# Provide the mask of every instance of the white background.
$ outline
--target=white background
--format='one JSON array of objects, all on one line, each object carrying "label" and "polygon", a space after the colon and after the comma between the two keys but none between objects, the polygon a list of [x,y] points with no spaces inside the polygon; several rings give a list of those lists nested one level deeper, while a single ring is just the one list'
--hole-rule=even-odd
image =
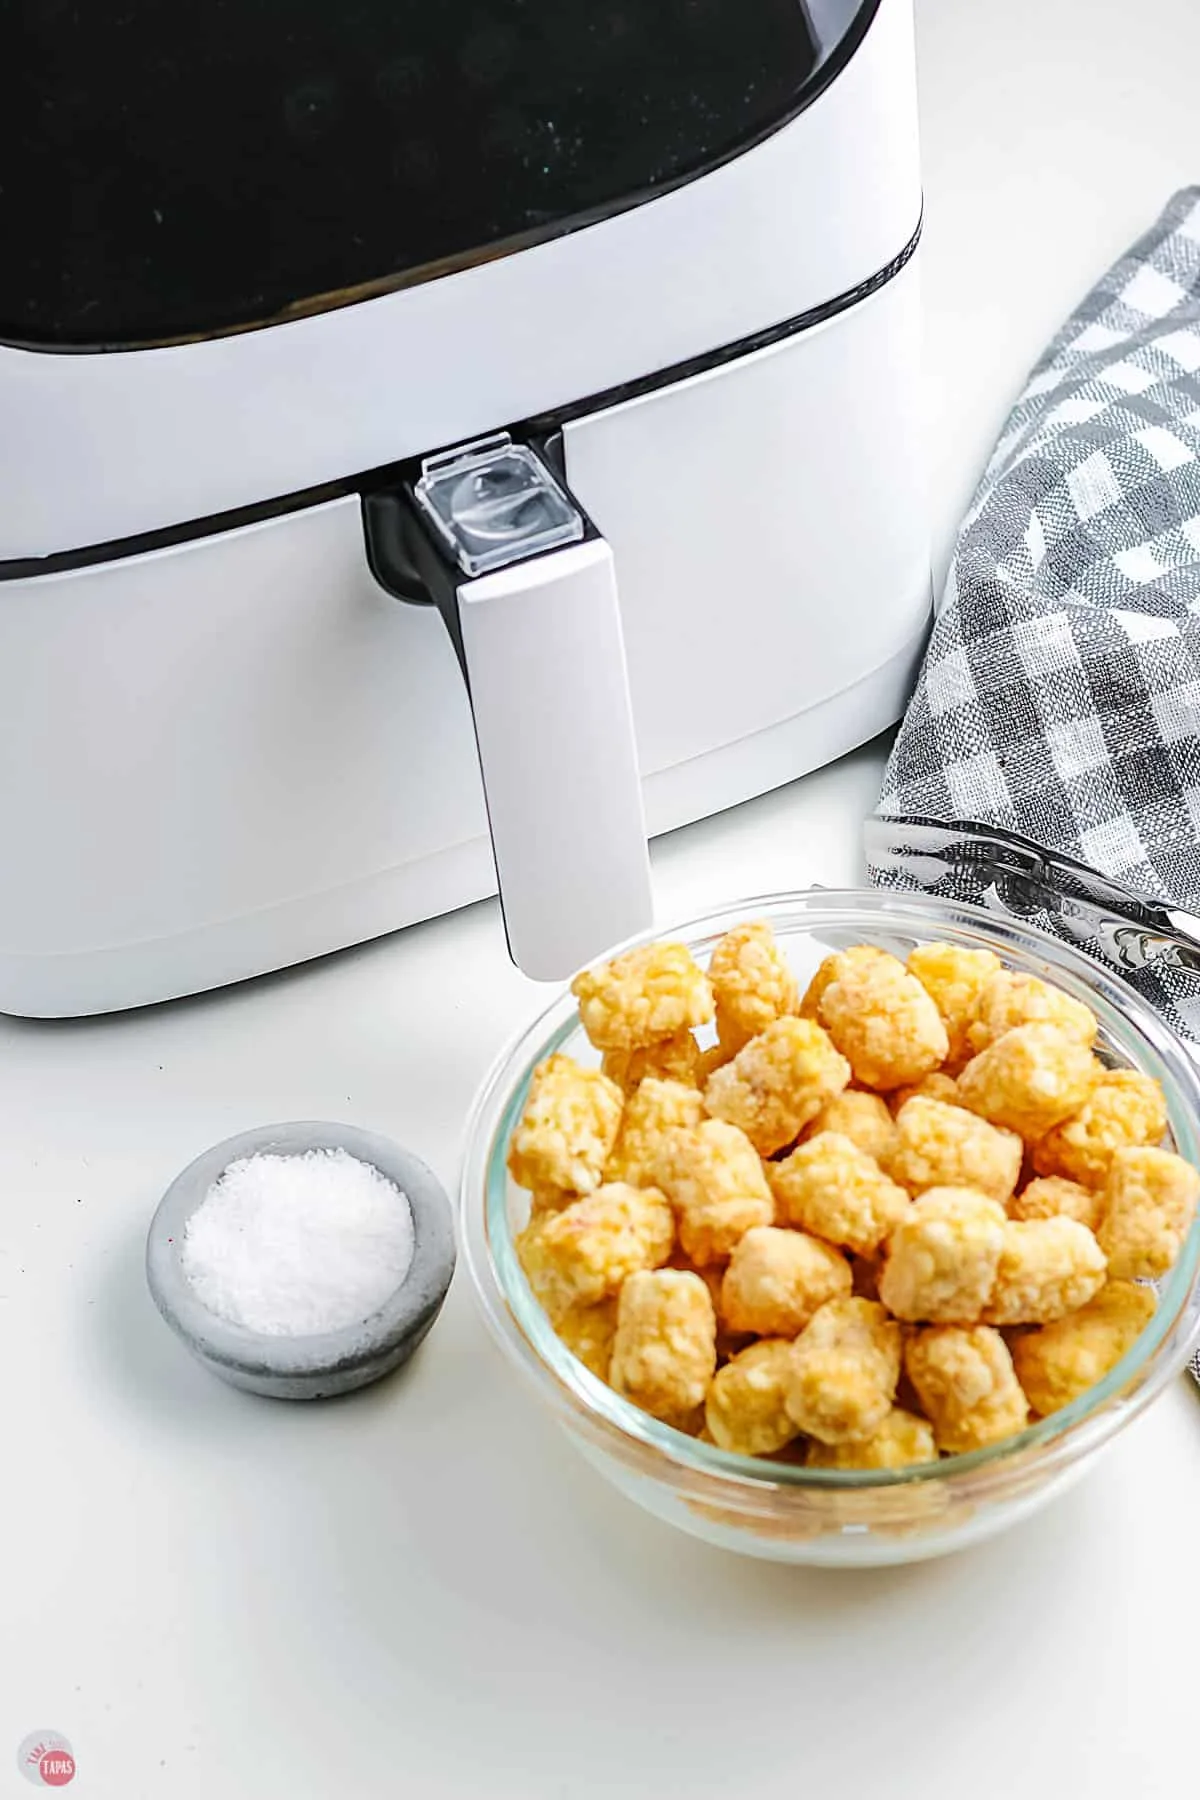
[{"label": "white background", "polygon": [[[256,1401],[227,1389],[194,1366],[154,1315],[140,1272],[145,1226],[158,1196],[182,1163],[225,1134],[272,1119],[328,1116],[391,1133],[452,1179],[463,1115],[496,1048],[545,998],[508,966],[491,904],[316,966],[212,998],[77,1027],[0,1023],[0,1308],[4,1437],[0,1567],[0,1795],[31,1792],[15,1771],[15,1746],[37,1727],[65,1732],[79,1757],[75,1793],[111,1800],[337,1800],[338,1796],[560,1800],[596,1795],[782,1800],[800,1794],[935,1800],[1175,1795],[1195,1786],[1191,1702],[1200,1510],[1200,1399],[1182,1382],[1078,1490],[1006,1539],[943,1563],[882,1574],[819,1575],[751,1563],[697,1545],[640,1515],[581,1464],[491,1351],[460,1276],[435,1335],[408,1374],[354,1399],[319,1408]],[[1190,0],[921,0],[933,500],[941,553],[1022,373],[1082,289],[1200,167],[1200,7]],[[662,916],[695,912],[736,892],[857,878],[857,829],[878,788],[879,748],[655,847]]]}]

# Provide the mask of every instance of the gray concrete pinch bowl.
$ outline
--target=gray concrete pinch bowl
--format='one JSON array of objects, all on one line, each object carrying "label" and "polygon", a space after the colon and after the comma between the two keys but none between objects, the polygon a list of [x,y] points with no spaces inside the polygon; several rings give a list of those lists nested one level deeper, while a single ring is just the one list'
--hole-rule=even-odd
[{"label": "gray concrete pinch bowl", "polygon": [[[311,1399],[340,1395],[380,1379],[407,1360],[430,1331],[440,1311],[455,1267],[454,1231],[449,1201],[438,1179],[418,1158],[384,1137],[348,1126],[305,1122],[267,1126],[246,1132],[213,1147],[190,1164],[171,1184],[154,1214],[147,1241],[146,1273],[151,1295],[167,1324],[206,1368],[238,1388],[276,1398]],[[406,1276],[386,1302],[364,1321],[324,1333],[290,1337],[261,1334],[221,1318],[200,1302],[180,1266],[179,1249],[189,1217],[230,1163],[255,1154],[301,1155],[313,1149],[339,1149],[374,1167],[403,1191],[412,1206],[415,1255]]]}]

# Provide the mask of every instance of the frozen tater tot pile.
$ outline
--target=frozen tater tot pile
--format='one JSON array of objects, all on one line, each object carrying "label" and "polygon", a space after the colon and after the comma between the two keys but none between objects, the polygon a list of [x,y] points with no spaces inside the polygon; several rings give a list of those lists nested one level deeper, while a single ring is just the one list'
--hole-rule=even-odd
[{"label": "frozen tater tot pile", "polygon": [[599,1069],[556,1054],[537,1069],[508,1154],[512,1178],[530,1193],[529,1221],[515,1242],[527,1280],[565,1345],[596,1378],[657,1419],[739,1456],[800,1458],[816,1469],[902,1470],[999,1442],[1083,1395],[1117,1364],[1154,1314],[1154,1281],[1176,1261],[1197,1210],[1200,1174],[1163,1145],[1168,1115],[1160,1087],[1141,1072],[1107,1069],[1094,1052],[1098,1023],[1088,1006],[1037,977],[1007,969],[995,953],[936,942],[915,947],[905,963],[880,947],[860,944],[828,956],[803,987],[768,923],[748,920],[719,941],[705,970],[682,943],[646,945],[580,975],[572,986]]}]

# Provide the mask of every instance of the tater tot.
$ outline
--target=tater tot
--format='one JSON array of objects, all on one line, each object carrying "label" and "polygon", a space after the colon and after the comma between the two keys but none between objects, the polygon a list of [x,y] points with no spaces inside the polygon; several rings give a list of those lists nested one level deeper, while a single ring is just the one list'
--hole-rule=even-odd
[{"label": "tater tot", "polygon": [[831,1301],[819,1310],[795,1342],[786,1396],[786,1408],[797,1427],[811,1437],[830,1445],[868,1438],[881,1426],[892,1405],[901,1364],[902,1330],[879,1303],[851,1297]]},{"label": "tater tot", "polygon": [[938,1448],[952,1454],[970,1452],[1020,1432],[1028,1420],[1027,1400],[1014,1372],[1013,1359],[1000,1332],[992,1327],[932,1326],[913,1335],[905,1347],[905,1369],[932,1427]]},{"label": "tater tot", "polygon": [[933,1189],[914,1202],[906,1219],[893,1231],[879,1285],[881,1301],[896,1317],[907,1322],[971,1324],[979,1319],[992,1292],[1003,1246],[1007,1216],[1001,1204],[968,1188]]},{"label": "tater tot", "polygon": [[577,1359],[581,1362],[599,1379],[607,1382],[617,1321],[618,1298],[612,1297],[588,1306],[575,1305],[568,1308],[554,1323],[557,1335]]},{"label": "tater tot", "polygon": [[892,1408],[871,1436],[859,1441],[827,1445],[813,1439],[807,1446],[806,1464],[814,1468],[880,1470],[901,1469],[937,1460],[937,1451],[932,1428],[929,1422],[898,1406]]},{"label": "tater tot", "polygon": [[512,1135],[507,1166],[516,1182],[531,1191],[554,1188],[586,1194],[599,1186],[621,1122],[623,1098],[619,1088],[598,1071],[583,1068],[566,1055],[554,1055],[536,1068],[523,1115]]},{"label": "tater tot", "polygon": [[780,1221],[861,1255],[871,1255],[908,1214],[912,1205],[908,1194],[846,1136],[827,1131],[803,1143],[785,1159],[769,1168],[769,1177]]},{"label": "tater tot", "polygon": [[1090,1047],[1097,1035],[1098,1022],[1090,1008],[1040,978],[1024,973],[1000,968],[985,984],[979,998],[975,1016],[966,1031],[970,1054],[977,1054],[1015,1027],[1033,1024],[1051,1025],[1081,1044]]},{"label": "tater tot", "polygon": [[657,1268],[668,1260],[675,1240],[675,1220],[668,1201],[658,1189],[641,1189],[613,1182],[558,1212],[538,1218],[516,1240],[517,1254],[532,1289],[553,1321],[561,1318],[572,1305],[591,1305],[616,1292],[627,1277],[641,1270]]},{"label": "tater tot", "polygon": [[750,1229],[738,1243],[725,1273],[719,1309],[720,1319],[731,1331],[752,1333],[759,1336],[794,1338],[826,1301],[850,1294],[852,1279],[849,1262],[836,1249],[804,1233],[767,1226]]},{"label": "tater tot", "polygon": [[1156,1081],[1136,1070],[1106,1070],[1080,1109],[1032,1146],[1033,1166],[1040,1176],[1059,1176],[1091,1187],[1104,1187],[1114,1152],[1120,1148],[1158,1145],[1167,1129],[1167,1112],[1164,1094]]},{"label": "tater tot", "polygon": [[1094,1232],[1098,1225],[1102,1207],[1102,1196],[1094,1190],[1071,1181],[1055,1177],[1045,1177],[1032,1180],[1008,1202],[1008,1215],[1015,1220],[1047,1219],[1060,1216],[1074,1219]]},{"label": "tater tot", "polygon": [[1157,1309],[1154,1289],[1119,1280],[1108,1283],[1088,1304],[1067,1317],[1017,1337],[1012,1355],[1016,1374],[1034,1412],[1044,1417],[1071,1403],[1104,1378],[1137,1340]]},{"label": "tater tot", "polygon": [[862,944],[831,954],[822,961],[807,985],[800,1003],[800,1016],[814,1020],[818,1018],[820,1001],[825,991],[846,968],[883,959],[902,967],[890,954],[875,946]]},{"label": "tater tot", "polygon": [[702,1403],[716,1368],[716,1319],[708,1287],[697,1274],[677,1270],[661,1269],[631,1274],[621,1288],[609,1375],[614,1390],[661,1421],[678,1426],[685,1426]]},{"label": "tater tot", "polygon": [[679,1239],[686,1253],[700,1266],[727,1259],[747,1230],[774,1222],[774,1201],[758,1154],[743,1132],[724,1121],[710,1119],[693,1128],[667,1132],[656,1165],[660,1184],[679,1214]]},{"label": "tater tot", "polygon": [[590,1042],[600,1050],[629,1050],[651,1046],[689,1028],[709,1022],[715,1014],[710,982],[683,944],[666,942],[646,945],[627,952],[607,964],[578,974],[570,988],[578,1000],[581,1022]]},{"label": "tater tot", "polygon": [[1086,1304],[1105,1283],[1106,1259],[1089,1227],[1074,1220],[1060,1217],[1027,1221],[1009,1221],[1005,1227],[1002,1248],[993,1288],[983,1315],[984,1322],[999,1326],[1045,1323],[1056,1320]]},{"label": "tater tot", "polygon": [[1116,1150],[1112,1155],[1097,1238],[1108,1261],[1109,1274],[1116,1280],[1136,1280],[1165,1275],[1176,1260],[1191,1226],[1200,1192],[1200,1173],[1173,1153],[1150,1147],[1133,1147]]},{"label": "tater tot", "polygon": [[955,1079],[943,1071],[934,1071],[916,1083],[907,1085],[890,1092],[887,1097],[887,1104],[895,1117],[910,1098],[924,1097],[938,1100],[950,1105],[960,1104],[959,1088]]},{"label": "tater tot", "polygon": [[849,1139],[886,1170],[896,1139],[895,1123],[887,1105],[880,1096],[861,1090],[847,1089],[830,1100],[805,1129],[804,1138],[811,1138],[825,1131],[835,1132]]},{"label": "tater tot", "polygon": [[732,1055],[776,1019],[797,1012],[799,998],[796,979],[769,923],[759,920],[739,926],[724,935],[713,949],[708,972],[714,995],[719,1043]]},{"label": "tater tot", "polygon": [[796,1437],[799,1430],[786,1408],[785,1397],[791,1374],[793,1344],[791,1340],[764,1338],[738,1353],[717,1373],[708,1390],[705,1412],[707,1430],[713,1442],[728,1453],[769,1457]]},{"label": "tater tot", "polygon": [[849,1081],[850,1067],[818,1024],[791,1016],[778,1019],[746,1044],[728,1064],[711,1074],[704,1089],[705,1107],[711,1115],[739,1127],[764,1157],[790,1144],[833,1095],[841,1091]]},{"label": "tater tot", "polygon": [[1048,1024],[1026,1024],[1010,1030],[974,1057],[963,1070],[958,1082],[962,1104],[997,1125],[1017,1132],[1027,1139],[1038,1139],[1082,1106],[1103,1072],[1088,1046]]},{"label": "tater tot", "polygon": [[949,1042],[948,1061],[956,1066],[969,1057],[967,1031],[975,1016],[978,1001],[986,984],[1001,968],[1000,959],[991,951],[970,949],[943,942],[935,942],[915,947],[907,959],[907,967],[931,996],[945,1024]]},{"label": "tater tot", "polygon": [[917,1095],[896,1115],[897,1138],[888,1169],[894,1179],[915,1194],[936,1187],[969,1187],[1003,1203],[1014,1193],[1022,1163],[1025,1145],[1016,1133],[998,1128],[963,1108]]},{"label": "tater tot", "polygon": [[818,1016],[836,1047],[849,1062],[855,1079],[869,1088],[885,1091],[917,1081],[943,1063],[949,1049],[946,1028],[935,1004],[920,982],[892,957],[884,958],[844,965],[819,998]]},{"label": "tater tot", "polygon": [[694,1036],[686,1028],[657,1043],[630,1050],[609,1050],[604,1052],[601,1062],[602,1072],[617,1084],[627,1096],[632,1095],[644,1080],[651,1077],[661,1080],[672,1080],[695,1088],[699,1086],[702,1054]]},{"label": "tater tot", "polygon": [[703,1101],[698,1090],[677,1082],[647,1077],[626,1103],[619,1132],[605,1170],[606,1179],[625,1181],[635,1185],[653,1185],[665,1134],[672,1129],[694,1127],[704,1119]]}]

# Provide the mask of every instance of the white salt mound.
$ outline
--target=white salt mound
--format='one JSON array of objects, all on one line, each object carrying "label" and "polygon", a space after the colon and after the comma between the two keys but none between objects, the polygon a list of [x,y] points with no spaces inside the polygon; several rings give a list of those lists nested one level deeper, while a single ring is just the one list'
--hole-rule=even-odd
[{"label": "white salt mound", "polygon": [[189,1218],[180,1248],[180,1265],[200,1301],[219,1317],[266,1335],[297,1336],[332,1330],[366,1320],[396,1289],[407,1275],[414,1254],[412,1207],[406,1195],[376,1169],[340,1149],[318,1149],[299,1155],[258,1154],[231,1163]]}]

